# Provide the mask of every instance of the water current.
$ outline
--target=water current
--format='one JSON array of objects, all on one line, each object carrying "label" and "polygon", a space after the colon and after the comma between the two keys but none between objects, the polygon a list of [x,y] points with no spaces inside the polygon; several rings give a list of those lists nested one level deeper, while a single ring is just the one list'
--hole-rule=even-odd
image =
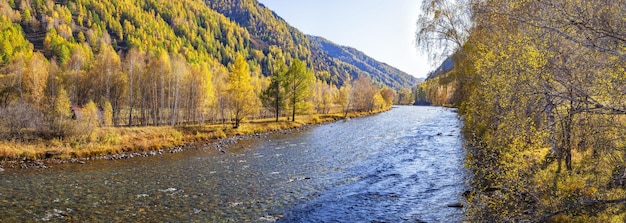
[{"label": "water current", "polygon": [[9,169],[0,173],[0,222],[74,221],[79,222],[326,222],[459,222],[463,220],[463,210],[446,206],[459,201],[465,188],[464,154],[460,132],[461,123],[453,110],[444,108],[400,106],[381,114],[315,126],[290,134],[273,133],[240,141],[225,148],[223,153],[211,148],[190,149],[179,153],[114,161],[92,161],[85,164],[65,164],[42,170]]}]

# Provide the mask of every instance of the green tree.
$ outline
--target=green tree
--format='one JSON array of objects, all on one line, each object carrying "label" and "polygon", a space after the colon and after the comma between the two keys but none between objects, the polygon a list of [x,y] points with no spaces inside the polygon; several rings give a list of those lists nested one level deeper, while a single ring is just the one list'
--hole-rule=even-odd
[{"label": "green tree", "polygon": [[414,89],[415,100],[414,105],[428,105],[429,103],[429,101],[427,93],[425,90],[425,86],[423,83],[419,83]]},{"label": "green tree", "polygon": [[261,95],[261,99],[263,106],[273,112],[276,122],[278,122],[281,110],[285,107],[285,90],[283,87],[284,77],[286,73],[286,69],[284,63],[280,62],[278,67],[274,73],[274,75],[270,77],[270,85],[263,91]]},{"label": "green tree", "polygon": [[311,87],[314,82],[315,78],[312,72],[307,69],[306,65],[303,61],[299,60],[293,60],[285,76],[283,86],[285,88],[287,97],[287,104],[292,110],[292,121],[295,121],[295,117],[298,107],[303,107],[305,102],[304,100],[311,96]]}]

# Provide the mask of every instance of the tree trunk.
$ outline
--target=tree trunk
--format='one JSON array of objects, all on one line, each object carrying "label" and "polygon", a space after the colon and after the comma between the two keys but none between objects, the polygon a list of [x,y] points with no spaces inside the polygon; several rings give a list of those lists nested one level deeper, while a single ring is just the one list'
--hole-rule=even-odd
[{"label": "tree trunk", "polygon": [[292,109],[292,122],[295,122],[295,115],[296,113],[295,102]]},{"label": "tree trunk", "polygon": [[128,126],[131,127],[133,122],[133,90],[134,92],[133,85],[133,76],[132,70],[129,79],[129,113]]},{"label": "tree trunk", "polygon": [[281,96],[280,98],[280,82],[279,84],[277,80],[275,84],[274,84],[276,88],[274,103],[275,103],[275,114],[276,122],[280,121],[279,120],[280,110],[280,106],[282,98]]},{"label": "tree trunk", "polygon": [[552,96],[547,96],[546,100],[547,100],[546,112],[547,116],[547,122],[549,130],[550,136],[550,142],[551,146],[550,153],[556,157],[557,159],[558,164],[557,173],[560,173],[561,169],[562,159],[562,155],[561,151],[562,149],[558,147],[557,135],[556,126],[556,122],[555,118],[554,111],[555,106],[552,100]]}]

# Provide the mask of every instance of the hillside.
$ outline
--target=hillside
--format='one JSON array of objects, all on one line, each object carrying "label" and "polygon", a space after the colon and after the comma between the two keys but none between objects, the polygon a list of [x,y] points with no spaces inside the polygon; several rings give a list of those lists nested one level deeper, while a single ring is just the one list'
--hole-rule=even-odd
[{"label": "hillside", "polygon": [[453,56],[451,56],[447,58],[439,65],[441,66],[437,67],[434,71],[432,71],[427,75],[427,79],[431,79],[442,76],[446,74],[447,74],[454,69],[454,61],[452,57]]},{"label": "hillside", "polygon": [[[295,59],[303,60],[316,71],[316,76],[325,82],[341,86],[348,76],[353,80],[360,76],[367,76],[383,85],[397,89],[414,85],[415,79],[394,68],[381,64],[369,58],[364,61],[338,59],[322,46],[335,45],[331,43],[322,45],[312,43],[310,38],[290,25],[276,14],[255,0],[210,0],[206,1],[196,0],[171,1],[153,0],[132,1],[128,0],[117,0],[95,1],[78,0],[57,2],[49,1],[38,1],[28,4],[24,1],[11,1],[2,3],[2,12],[21,27],[28,42],[32,44],[35,51],[42,52],[48,58],[56,58],[60,64],[65,64],[76,51],[82,51],[87,56],[96,54],[103,43],[112,46],[114,51],[124,53],[133,48],[137,48],[157,54],[161,52],[181,53],[190,63],[205,62],[226,67],[233,62],[236,53],[240,53],[253,63],[253,68],[265,76],[269,76],[276,68],[278,61],[288,63]],[[367,57],[358,52],[358,59]]]},{"label": "hillside", "polygon": [[[240,25],[246,28],[253,38],[262,42],[258,47],[277,46],[285,50],[286,55],[305,60],[317,71],[318,78],[334,84],[341,85],[348,75],[354,80],[359,76],[364,75],[381,84],[396,89],[412,86],[418,82],[415,78],[395,68],[377,61],[371,58],[355,49],[339,46],[323,38],[306,35],[289,24],[275,13],[255,0],[207,0],[210,7],[227,16]],[[341,49],[336,51],[333,47]]]},{"label": "hillside", "polygon": [[312,36],[308,36],[311,41],[333,58],[352,65],[370,75],[371,79],[390,87],[397,89],[411,87],[417,84],[418,80],[414,77],[396,68],[384,63],[378,61],[366,55],[362,52],[354,48],[338,45],[322,37]]},{"label": "hillside", "polygon": [[[330,109],[350,111],[389,105],[393,102],[393,92],[382,92],[367,78],[378,79],[355,66],[330,57],[306,36],[256,1],[223,1],[183,0],[177,1],[155,0],[111,0],[37,1],[14,0],[0,2],[0,88],[0,114],[13,112],[2,119],[16,132],[9,135],[20,137],[22,129],[33,129],[25,123],[12,125],[13,119],[32,120],[33,126],[40,126],[42,119],[10,116],[28,115],[34,117],[45,117],[54,128],[45,127],[61,135],[62,122],[52,122],[57,116],[64,118],[81,116],[78,111],[84,106],[95,104],[92,108],[111,111],[104,126],[135,125],[173,125],[230,119],[234,97],[223,92],[237,93],[232,75],[247,77],[240,89],[250,103],[250,118],[265,117],[268,112],[267,103],[263,106],[260,98],[273,85],[279,92],[275,97],[281,102],[280,94],[285,94],[286,80],[269,78],[284,74],[290,65],[303,64],[289,75],[301,74],[307,84],[298,88],[307,90],[297,102],[298,106],[291,105],[293,113],[328,113]],[[361,91],[368,93],[360,105],[348,104],[340,98],[355,98]],[[347,79],[353,80],[360,89],[339,91]],[[68,103],[77,109],[68,113]],[[277,82],[282,82],[283,87],[275,87]],[[20,111],[31,110],[32,114]]]}]

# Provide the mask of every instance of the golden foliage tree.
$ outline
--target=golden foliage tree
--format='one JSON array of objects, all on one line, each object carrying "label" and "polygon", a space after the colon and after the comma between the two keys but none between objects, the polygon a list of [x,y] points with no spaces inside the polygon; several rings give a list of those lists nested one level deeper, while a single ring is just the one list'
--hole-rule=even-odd
[{"label": "golden foliage tree", "polygon": [[69,134],[73,127],[71,121],[72,116],[71,103],[68,95],[64,88],[58,88],[54,100],[54,105],[52,113],[51,126],[51,130],[57,135],[61,136],[65,136]]},{"label": "golden foliage tree", "polygon": [[80,111],[80,120],[83,126],[84,134],[85,132],[88,136],[90,134],[98,127],[99,123],[99,110],[97,106],[93,101],[89,101]]},{"label": "golden foliage tree", "polygon": [[624,76],[626,42],[621,31],[626,24],[623,20],[624,1],[609,1],[599,4],[595,2],[572,0],[542,1],[511,1],[483,1],[472,4],[471,16],[473,24],[465,43],[456,47],[454,80],[459,82],[454,93],[463,96],[460,109],[465,121],[464,129],[468,151],[466,165],[474,177],[470,182],[474,189],[468,195],[467,216],[469,221],[532,221],[545,222],[556,221],[607,222],[624,220],[622,204],[626,202],[625,171],[622,158],[626,155],[620,148],[625,145],[620,139],[625,135],[626,95],[623,90],[626,83]]},{"label": "golden foliage tree", "polygon": [[234,128],[238,128],[240,126],[240,122],[248,115],[252,114],[258,105],[256,104],[255,96],[251,82],[249,67],[243,56],[238,54],[233,65],[231,67],[231,71],[229,74],[227,82],[228,86],[227,93],[229,97],[229,106],[235,122]]}]

